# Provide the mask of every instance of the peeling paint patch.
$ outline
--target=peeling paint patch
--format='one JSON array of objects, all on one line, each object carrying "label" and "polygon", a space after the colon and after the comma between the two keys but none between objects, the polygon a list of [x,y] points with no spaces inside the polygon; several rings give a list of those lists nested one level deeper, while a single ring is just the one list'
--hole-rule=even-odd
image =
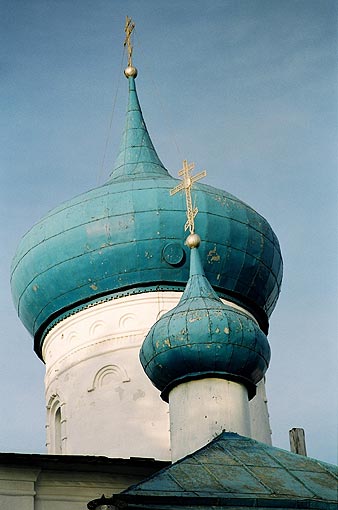
[{"label": "peeling paint patch", "polygon": [[224,328],[224,333],[227,334],[229,334],[229,328],[227,327]]},{"label": "peeling paint patch", "polygon": [[94,284],[90,285],[90,288],[95,291],[96,290],[98,289],[97,285],[93,283]]},{"label": "peeling paint patch", "polygon": [[191,323],[201,320],[201,317],[197,316],[189,318],[189,322]]},{"label": "peeling paint patch", "polygon": [[229,203],[228,205],[227,200],[225,196],[220,195],[216,194],[218,195],[213,195],[214,200],[220,203],[224,206],[225,205],[229,206]]},{"label": "peeling paint patch", "polygon": [[220,256],[217,252],[216,248],[216,244],[213,249],[209,251],[207,255],[208,263],[219,262],[220,260]]},{"label": "peeling paint patch", "polygon": [[145,392],[140,389],[138,390],[133,395],[133,400],[135,401],[141,398],[144,398],[145,396]]},{"label": "peeling paint patch", "polygon": [[35,293],[38,289],[39,288],[37,284],[34,284],[32,287],[32,288]]}]

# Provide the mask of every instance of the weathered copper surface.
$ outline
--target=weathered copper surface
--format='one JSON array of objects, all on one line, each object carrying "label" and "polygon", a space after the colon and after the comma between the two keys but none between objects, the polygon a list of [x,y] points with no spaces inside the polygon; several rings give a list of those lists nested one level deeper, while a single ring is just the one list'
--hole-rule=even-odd
[{"label": "weathered copper surface", "polygon": [[162,391],[162,398],[168,400],[168,394],[174,386],[188,380],[203,377],[218,377],[237,381],[247,386],[250,398],[255,395],[255,386],[264,376],[270,360],[270,348],[266,337],[254,320],[244,312],[222,303],[205,276],[199,256],[199,248],[191,248],[191,259],[190,276],[185,290],[177,306],[165,314],[152,326],[143,343],[140,353],[141,363],[147,375],[158,389]]},{"label": "weathered copper surface", "polygon": [[114,496],[114,504],[119,508],[160,508],[164,509],[185,508],[254,508],[290,508],[325,509],[332,510],[337,508],[338,471],[336,467],[313,459],[295,454],[260,443],[254,440],[231,433],[224,433],[194,454],[188,456],[137,485],[131,487],[119,495]]},{"label": "weathered copper surface", "polygon": [[[121,147],[111,176],[106,184],[80,195],[52,210],[24,236],[13,259],[11,283],[14,302],[21,320],[35,338],[36,349],[38,354],[45,334],[52,324],[73,311],[104,299],[115,297],[120,293],[129,294],[160,288],[182,290],[188,278],[188,267],[185,254],[170,260],[168,244],[180,245],[183,252],[188,252],[183,241],[186,216],[184,198],[177,195],[171,198],[168,192],[180,182],[170,176],[156,153],[145,124],[136,93],[134,78],[130,76],[128,109]],[[278,240],[266,220],[247,205],[228,193],[196,182],[194,192],[199,211],[195,226],[203,242],[201,256],[208,279],[219,294],[243,305],[254,314],[264,330],[267,331],[267,318],[273,310],[279,295],[282,276],[282,261]]]}]

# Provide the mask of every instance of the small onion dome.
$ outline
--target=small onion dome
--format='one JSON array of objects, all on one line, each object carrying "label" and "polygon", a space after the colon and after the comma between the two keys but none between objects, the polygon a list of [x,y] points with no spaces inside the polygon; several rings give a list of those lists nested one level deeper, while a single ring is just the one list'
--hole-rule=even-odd
[{"label": "small onion dome", "polygon": [[217,377],[240,382],[247,387],[249,398],[254,397],[256,385],[263,377],[268,367],[270,356],[270,349],[267,338],[252,318],[244,312],[223,304],[209,283],[202,268],[197,248],[192,247],[191,252],[191,263],[190,276],[185,290],[177,306],[162,316],[152,327],[145,339],[140,352],[140,361],[147,375],[153,383],[162,393],[162,398],[168,402],[168,395],[172,388],[183,382],[198,378]]},{"label": "small onion dome", "polygon": [[[171,197],[169,193],[180,181],[171,176],[158,157],[145,123],[136,92],[134,72],[130,70],[128,107],[122,141],[111,176],[105,184],[73,198],[52,210],[30,229],[22,239],[12,262],[11,281],[13,299],[19,317],[34,338],[36,353],[40,355],[45,336],[56,323],[84,308],[113,298],[155,290],[172,290],[183,291],[189,276],[189,269],[187,261],[188,249],[183,243],[181,226],[186,222],[185,200],[181,193]],[[279,295],[282,277],[282,260],[278,241],[268,222],[250,207],[229,193],[201,183],[195,183],[193,193],[199,206],[198,223],[199,233],[203,241],[200,252],[208,279],[219,295],[247,309],[257,320],[264,331],[268,330],[268,318],[273,310]]]}]

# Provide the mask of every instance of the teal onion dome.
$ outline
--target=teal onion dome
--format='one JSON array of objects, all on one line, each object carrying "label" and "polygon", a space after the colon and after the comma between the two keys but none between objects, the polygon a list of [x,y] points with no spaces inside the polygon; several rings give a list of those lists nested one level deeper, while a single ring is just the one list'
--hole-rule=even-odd
[{"label": "teal onion dome", "polygon": [[167,401],[170,390],[181,383],[198,378],[217,377],[240,382],[247,387],[249,398],[254,397],[256,384],[262,379],[268,367],[270,356],[270,349],[267,338],[253,319],[244,312],[223,304],[209,283],[202,268],[197,248],[192,248],[190,276],[185,290],[177,306],[162,316],[152,327],[146,337],[140,351],[140,360],[145,372],[154,385],[162,392],[162,398]]},{"label": "teal onion dome", "polygon": [[[188,279],[187,248],[182,241],[182,226],[186,220],[184,196],[170,197],[169,191],[180,182],[171,176],[158,157],[145,124],[135,88],[135,80],[132,75],[128,78],[129,88],[128,108],[121,146],[112,172],[107,182],[62,204],[51,211],[29,230],[20,243],[13,259],[11,271],[11,284],[14,303],[21,321],[34,337],[35,349],[40,356],[44,337],[56,323],[83,308],[117,297],[157,290],[183,290]],[[265,332],[268,327],[268,319],[278,299],[282,276],[282,261],[278,240],[266,220],[243,202],[226,192],[197,182],[194,187],[199,210],[198,227],[203,243],[200,252],[207,277],[219,295],[243,306],[254,315]]]}]

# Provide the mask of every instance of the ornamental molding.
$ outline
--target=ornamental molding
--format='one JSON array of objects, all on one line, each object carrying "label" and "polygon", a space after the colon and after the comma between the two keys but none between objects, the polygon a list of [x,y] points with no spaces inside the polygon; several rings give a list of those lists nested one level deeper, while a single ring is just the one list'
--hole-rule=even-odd
[{"label": "ornamental molding", "polygon": [[60,354],[64,355],[69,354],[81,346],[89,345],[96,340],[111,340],[120,343],[121,339],[138,335],[143,335],[145,330],[147,332],[160,315],[176,305],[182,293],[172,292],[157,292],[148,293],[123,297],[119,299],[98,304],[90,308],[83,310],[65,319],[54,327],[47,335],[44,341],[42,352],[43,358],[46,364],[53,362],[60,358]]},{"label": "ornamental molding", "polygon": [[115,386],[121,383],[125,383],[131,380],[126,371],[124,367],[117,365],[107,365],[99,369],[95,375],[92,384],[87,391],[91,392],[104,386]]},{"label": "ornamental molding", "polygon": [[[50,378],[50,383],[46,385],[47,389],[53,381],[58,378],[67,371],[82,363],[101,356],[121,350],[133,349],[140,346],[144,339],[148,331],[149,330],[143,330],[141,334],[135,335],[127,335],[116,337],[110,337],[86,344],[73,349],[71,352],[68,352],[61,356],[53,362],[48,364],[48,369],[46,366],[46,381]],[[79,360],[77,355],[82,351],[83,354],[80,360]],[[105,349],[97,349],[101,345],[105,345]]]},{"label": "ornamental molding", "polygon": [[[141,295],[129,296],[116,300],[99,304],[89,309],[81,311],[58,324],[53,329],[46,337],[43,348],[43,357],[46,364],[46,376],[54,379],[65,371],[82,362],[109,352],[140,346],[152,325],[165,313],[172,309],[178,302],[181,295],[176,292],[154,292]],[[245,314],[257,324],[255,318],[245,309],[227,300],[222,299],[223,303]]]}]

